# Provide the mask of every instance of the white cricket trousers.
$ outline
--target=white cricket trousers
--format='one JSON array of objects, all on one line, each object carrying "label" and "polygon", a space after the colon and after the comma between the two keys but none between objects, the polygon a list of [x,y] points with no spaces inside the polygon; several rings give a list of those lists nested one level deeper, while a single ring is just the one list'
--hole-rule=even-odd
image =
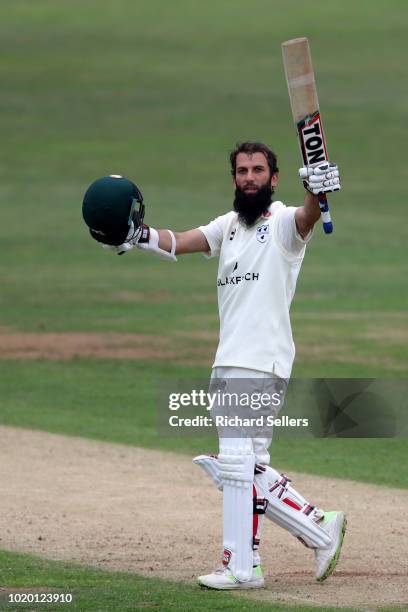
[{"label": "white cricket trousers", "polygon": [[[210,388],[214,393],[216,388],[227,393],[242,392],[242,390],[253,397],[267,394],[271,397],[279,392],[281,400],[278,406],[270,406],[262,411],[264,416],[268,413],[276,417],[282,407],[288,381],[282,379],[271,373],[246,368],[219,366],[212,369]],[[268,465],[270,462],[270,456],[268,450],[271,443],[273,434],[272,427],[263,427],[261,433],[261,437],[255,436],[253,428],[242,434],[246,437],[252,437],[253,447],[256,463]],[[258,416],[249,407],[246,411],[246,416]],[[218,428],[220,443],[223,437],[223,430]],[[242,409],[237,412],[244,414]],[[233,434],[228,433],[232,438]]]}]

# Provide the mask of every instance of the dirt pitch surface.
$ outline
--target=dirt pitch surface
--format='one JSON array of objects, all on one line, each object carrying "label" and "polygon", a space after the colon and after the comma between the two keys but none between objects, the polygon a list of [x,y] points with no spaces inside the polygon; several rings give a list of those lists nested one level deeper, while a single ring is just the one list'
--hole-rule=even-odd
[{"label": "dirt pitch surface", "polygon": [[[0,548],[31,553],[52,559],[69,560],[106,569],[125,570],[193,583],[198,574],[210,571],[218,565],[221,551],[221,494],[189,457],[179,455],[2,426],[0,430],[0,486],[2,493],[0,520]],[[266,590],[244,592],[246,597],[272,602],[319,604],[323,606],[346,606],[373,611],[377,606],[408,603],[408,521],[407,517],[408,491],[299,474],[290,474],[296,486],[312,500],[327,509],[340,508],[348,513],[349,526],[337,572],[323,584],[315,583],[313,554],[287,533],[266,520],[262,545],[263,564],[266,576]]]}]

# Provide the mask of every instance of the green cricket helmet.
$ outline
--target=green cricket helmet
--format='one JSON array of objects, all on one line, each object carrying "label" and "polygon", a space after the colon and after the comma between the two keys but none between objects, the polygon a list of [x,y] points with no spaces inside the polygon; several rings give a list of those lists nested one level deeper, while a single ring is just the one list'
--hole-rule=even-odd
[{"label": "green cricket helmet", "polygon": [[84,195],[82,210],[84,221],[88,226],[92,237],[96,240],[105,244],[114,245],[119,245],[125,242],[128,238],[129,231],[133,228],[135,234],[137,229],[143,222],[145,209],[141,192],[132,181],[119,175],[110,175],[98,179],[91,184]]}]

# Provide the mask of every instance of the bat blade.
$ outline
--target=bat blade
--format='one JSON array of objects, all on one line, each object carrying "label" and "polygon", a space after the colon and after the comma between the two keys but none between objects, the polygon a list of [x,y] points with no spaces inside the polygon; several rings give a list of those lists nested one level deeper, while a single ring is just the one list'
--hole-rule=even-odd
[{"label": "bat blade", "polygon": [[[282,43],[283,62],[293,117],[298,135],[303,161],[306,166],[314,166],[328,160],[327,150],[321,117],[313,67],[308,38],[297,38]],[[323,226],[325,233],[331,233],[333,229],[326,195],[322,194],[318,197],[322,216]]]}]

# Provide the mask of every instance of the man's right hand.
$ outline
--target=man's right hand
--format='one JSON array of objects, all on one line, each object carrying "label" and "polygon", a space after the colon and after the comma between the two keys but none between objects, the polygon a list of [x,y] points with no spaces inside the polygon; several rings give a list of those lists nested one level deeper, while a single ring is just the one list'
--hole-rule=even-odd
[{"label": "man's right hand", "polygon": [[150,235],[150,228],[145,224],[141,224],[134,232],[133,222],[131,229],[129,232],[127,241],[119,245],[110,245],[104,244],[102,245],[104,249],[109,250],[119,255],[121,255],[131,250],[135,247],[142,243],[148,243]]},{"label": "man's right hand", "polygon": [[119,255],[121,255],[128,251],[132,250],[135,246],[129,242],[119,245],[110,245],[102,244],[102,247],[107,250],[109,250]]}]

